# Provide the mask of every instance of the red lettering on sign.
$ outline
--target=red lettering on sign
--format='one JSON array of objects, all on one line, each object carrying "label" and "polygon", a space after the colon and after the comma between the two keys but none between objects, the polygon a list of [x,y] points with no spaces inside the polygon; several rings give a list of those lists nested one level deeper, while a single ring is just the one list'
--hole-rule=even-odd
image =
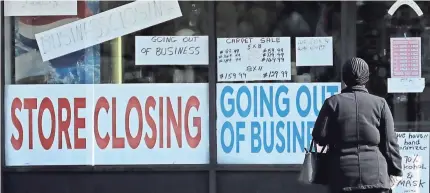
[{"label": "red lettering on sign", "polygon": [[79,109],[85,109],[86,107],[86,99],[84,98],[75,98],[74,101],[74,143],[75,149],[85,149],[86,147],[86,139],[84,138],[80,138],[79,135],[79,129],[85,129],[86,121],[85,123],[85,118],[80,118],[79,115]]},{"label": "red lettering on sign", "polygon": [[14,126],[17,129],[18,133],[18,137],[15,137],[15,135],[13,133],[10,140],[13,148],[16,150],[18,150],[22,147],[23,139],[23,127],[20,121],[15,112],[17,110],[21,111],[22,105],[22,103],[20,99],[18,98],[14,98],[11,105],[11,112],[12,122]]},{"label": "red lettering on sign", "polygon": [[[181,148],[185,145],[192,148],[196,148],[200,144],[201,138],[201,116],[191,117],[191,111],[199,111],[200,106],[200,102],[197,97],[193,96],[186,99],[182,97],[154,97],[150,96],[144,99],[134,96],[129,98],[125,106],[120,107],[121,111],[118,111],[116,97],[109,99],[103,97],[97,98],[92,117],[94,121],[94,126],[92,129],[98,149],[105,149],[109,146],[115,149],[123,149],[126,145],[133,149],[137,149],[143,145],[148,149],[152,149],[156,146],[160,148],[171,148],[176,145],[172,143],[172,138],[176,139],[177,147]],[[28,148],[33,150],[34,138],[46,151],[53,148],[64,149],[86,149],[86,142],[90,135],[83,135],[88,133],[82,131],[86,129],[86,117],[88,114],[81,115],[79,112],[83,110],[89,112],[86,98],[76,98],[70,99],[62,97],[55,99],[46,97],[40,100],[36,98],[13,98],[11,106],[11,122],[16,131],[10,138],[10,142],[15,150],[21,149],[24,141],[28,139]],[[106,120],[100,120],[100,114],[105,113],[109,116],[111,128],[105,128],[107,132],[102,133],[100,121],[106,122]],[[117,125],[117,119],[124,119],[123,125]],[[33,134],[36,126],[37,137],[33,138]],[[27,123],[23,125],[23,120],[28,120],[28,129],[26,127]],[[191,129],[196,129],[195,135],[191,135]],[[56,139],[59,144],[52,147]],[[21,119],[19,118],[28,116],[28,119]],[[137,116],[137,118],[132,118],[132,114]],[[166,139],[166,146],[164,146],[164,139]],[[166,128],[163,127],[167,124]]]},{"label": "red lettering on sign", "polygon": [[[152,135],[150,138],[147,132],[144,138],[146,146],[151,149],[155,146],[157,139],[157,127],[155,122],[153,118],[151,117],[149,112],[150,108],[153,109],[155,109],[156,105],[156,101],[155,101],[154,97],[148,97],[145,104],[145,119],[151,130]],[[160,127],[160,132],[162,135],[162,124]],[[160,143],[160,147],[162,147],[162,143]],[[159,141],[162,142],[162,140]]]},{"label": "red lettering on sign", "polygon": [[201,117],[194,117],[193,120],[193,126],[196,127],[197,127],[198,131],[196,136],[194,137],[191,136],[188,121],[191,108],[195,108],[198,112],[200,104],[200,103],[197,97],[193,96],[191,97],[190,97],[186,104],[184,122],[185,120],[185,133],[186,139],[188,143],[191,148],[196,148],[200,142],[201,140]]},{"label": "red lettering on sign", "polygon": [[[138,148],[142,137],[143,125],[143,121],[142,119],[143,117],[140,103],[137,97],[133,97],[129,99],[126,109],[125,120],[125,125],[126,135],[129,146],[133,149],[134,149]],[[136,109],[136,110],[138,114],[138,132],[135,138],[132,136],[130,130],[130,124],[129,116],[130,118],[130,113],[132,109]]]},{"label": "red lettering on sign", "polygon": [[[69,130],[71,119],[71,108],[70,103],[67,98],[59,98],[58,101],[58,131],[59,129],[58,136],[58,142],[59,140],[58,147],[60,149],[62,149],[63,141],[63,133],[66,140],[67,149],[72,149],[72,146],[70,141]],[[63,108],[66,112],[66,119],[62,121],[63,113]]]},{"label": "red lettering on sign", "polygon": [[104,149],[109,145],[110,137],[108,132],[107,134],[106,132],[105,137],[101,137],[99,131],[98,119],[101,108],[106,110],[106,113],[108,113],[110,108],[108,100],[104,97],[102,97],[98,99],[95,106],[95,110],[93,118],[94,122],[94,131],[95,139],[97,144],[100,149]]},{"label": "red lettering on sign", "polygon": [[[40,141],[42,146],[45,150],[49,150],[52,146],[54,141],[55,135],[55,127],[56,123],[55,118],[55,114],[54,107],[51,100],[50,99],[45,97],[42,101],[40,105],[39,113],[38,114],[38,133]],[[49,112],[50,116],[51,123],[51,128],[50,132],[47,137],[44,136],[43,131],[42,119],[44,113],[46,109]]]},{"label": "red lettering on sign", "polygon": [[124,148],[125,146],[124,138],[122,137],[117,137],[117,132],[116,121],[117,123],[116,117],[117,119],[116,112],[117,108],[116,107],[116,97],[113,97],[112,100],[112,138],[113,146],[111,146],[115,149],[116,148]]},{"label": "red lettering on sign", "polygon": [[[173,125],[174,132],[176,137],[179,148],[182,148],[182,132],[181,134],[182,126],[182,114],[181,101],[181,97],[178,97],[178,107],[177,120],[176,118],[173,109],[170,99],[170,97],[167,97],[167,131],[168,129],[167,138],[167,148],[171,148],[171,126]],[[160,119],[162,118],[161,116]]]},{"label": "red lettering on sign", "polygon": [[32,98],[28,99],[24,99],[24,109],[27,109],[28,111],[28,122],[29,140],[29,149],[33,149],[33,114],[33,110],[37,109],[37,99],[35,98]]}]

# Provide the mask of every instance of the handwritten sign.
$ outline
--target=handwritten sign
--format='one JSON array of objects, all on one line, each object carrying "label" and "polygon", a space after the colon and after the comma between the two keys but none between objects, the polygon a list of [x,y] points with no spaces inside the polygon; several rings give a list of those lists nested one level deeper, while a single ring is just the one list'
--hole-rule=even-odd
[{"label": "handwritten sign", "polygon": [[62,0],[58,1],[40,0],[5,0],[5,16],[41,16],[64,15],[77,15],[77,0]]},{"label": "handwritten sign", "polygon": [[296,56],[296,66],[333,66],[333,44],[332,37],[297,37],[295,42]]},{"label": "handwritten sign", "polygon": [[421,78],[421,37],[409,37],[407,38],[390,38],[390,42],[391,48],[390,52],[391,54],[391,78]]},{"label": "handwritten sign", "polygon": [[429,138],[430,132],[398,132],[397,135],[400,148],[400,154],[402,155],[403,179],[399,182],[398,186],[394,189],[394,193],[429,193]]},{"label": "handwritten sign", "polygon": [[156,64],[165,65],[206,65],[209,63],[208,52],[208,36],[135,36],[135,59],[136,65],[158,65]]},{"label": "handwritten sign", "polygon": [[217,47],[218,51],[217,55],[218,61],[218,81],[242,81],[265,80],[291,80],[291,62],[290,37],[249,37],[245,38],[217,38]]},{"label": "handwritten sign", "polygon": [[36,39],[43,61],[47,61],[57,57],[65,55],[112,39],[155,25],[178,17],[182,16],[178,1],[140,0],[109,10],[99,14],[64,25],[41,33],[36,34]]},{"label": "handwritten sign", "polygon": [[387,82],[388,93],[421,93],[424,91],[425,85],[425,78],[389,78],[388,77]]}]

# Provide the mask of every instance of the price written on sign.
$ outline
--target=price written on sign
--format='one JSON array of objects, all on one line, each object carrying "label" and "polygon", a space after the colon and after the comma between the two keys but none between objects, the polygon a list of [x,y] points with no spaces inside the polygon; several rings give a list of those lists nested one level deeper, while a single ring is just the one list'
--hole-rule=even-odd
[{"label": "price written on sign", "polygon": [[290,46],[291,42],[289,37],[249,37],[245,38],[218,38],[217,41],[218,54],[217,52],[218,66],[218,81],[243,81],[266,80],[291,80],[291,55]]},{"label": "price written on sign", "polygon": [[428,193],[429,191],[429,149],[429,137],[430,133],[426,132],[398,132],[397,135],[400,148],[400,153],[403,157],[402,161],[402,165],[403,177],[396,188],[394,189],[394,193]]},{"label": "price written on sign", "polygon": [[295,46],[296,50],[296,66],[333,66],[333,46],[332,37],[297,37]]}]

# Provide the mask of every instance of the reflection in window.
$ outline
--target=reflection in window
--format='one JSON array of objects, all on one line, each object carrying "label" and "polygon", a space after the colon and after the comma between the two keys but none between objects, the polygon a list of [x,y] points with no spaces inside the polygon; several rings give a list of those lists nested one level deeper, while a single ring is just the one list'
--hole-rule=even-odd
[{"label": "reflection in window", "polygon": [[385,98],[390,105],[392,111],[395,119],[396,129],[400,131],[429,131],[430,119],[430,90],[426,87],[423,93],[417,93],[391,94],[387,92],[387,78],[391,77],[390,72],[390,37],[421,37],[422,51],[422,77],[426,78],[426,82],[430,82],[430,70],[429,65],[430,59],[428,51],[430,47],[429,40],[430,35],[429,2],[417,2],[424,13],[423,17],[419,18],[415,12],[408,6],[401,6],[391,18],[387,18],[385,14],[394,2],[393,1],[387,2],[382,1],[378,2],[372,2],[364,1],[357,4],[357,56],[363,58],[368,62],[371,72],[370,80],[368,86],[369,92]]},{"label": "reflection in window", "polygon": [[[216,33],[218,38],[235,37],[291,37],[292,79],[295,82],[333,82],[340,81],[340,71],[336,71],[336,66],[340,66],[340,2],[303,2],[281,1],[273,1],[269,2],[265,1],[240,1],[230,2],[222,1],[216,3]],[[295,67],[295,37],[311,37],[313,36],[333,36],[334,57],[333,62],[334,67],[329,66],[317,67]]]},{"label": "reflection in window", "polygon": [[[99,13],[99,3],[95,1],[78,1],[78,16],[27,16],[15,17],[14,22],[14,46],[15,50],[14,57],[14,65],[13,80],[17,84],[75,84],[100,83],[100,48],[98,45],[59,57],[49,61],[43,62],[39,52],[37,43],[35,38],[35,34],[87,17]],[[10,29],[11,26],[5,26]]]},{"label": "reflection in window", "polygon": [[135,66],[135,36],[187,36],[208,35],[208,23],[207,2],[199,1],[194,2],[184,1],[179,2],[183,16],[115,39],[44,62],[42,60],[35,37],[35,34],[51,29],[109,10],[113,9],[131,2],[132,1],[78,1],[78,16],[43,16],[21,17],[11,17],[11,25],[5,26],[7,30],[13,31],[11,39],[15,41],[11,45],[15,51],[12,56],[11,73],[11,83],[16,84],[88,84],[111,83],[163,83],[208,82],[208,72],[207,63],[200,65],[155,65]]}]

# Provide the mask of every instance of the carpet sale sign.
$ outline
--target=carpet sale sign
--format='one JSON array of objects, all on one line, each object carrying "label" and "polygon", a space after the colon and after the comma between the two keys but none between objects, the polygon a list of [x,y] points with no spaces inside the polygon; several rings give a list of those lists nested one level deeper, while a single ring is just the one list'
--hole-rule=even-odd
[{"label": "carpet sale sign", "polygon": [[11,166],[40,165],[114,165],[137,164],[205,164],[209,162],[208,101],[208,84],[128,84],[123,85],[10,85],[6,87],[5,101],[6,143],[6,165]]}]

